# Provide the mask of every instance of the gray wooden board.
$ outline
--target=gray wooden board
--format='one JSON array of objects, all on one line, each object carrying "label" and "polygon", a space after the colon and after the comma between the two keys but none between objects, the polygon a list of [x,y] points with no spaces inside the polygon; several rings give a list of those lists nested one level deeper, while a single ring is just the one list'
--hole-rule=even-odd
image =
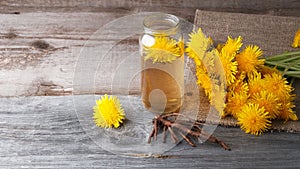
[{"label": "gray wooden board", "polygon": [[[144,1],[123,1],[119,0],[113,1],[107,0],[99,1],[87,0],[89,1],[77,0],[64,2],[57,0],[42,1],[38,0],[15,1],[9,0],[1,0],[0,6],[0,96],[4,97],[9,96],[52,95],[67,95],[73,92],[72,82],[76,61],[81,49],[92,34],[102,26],[120,17],[140,12],[151,11],[155,11],[171,13],[193,22],[196,9],[202,9],[206,10],[262,14],[267,16],[271,15],[290,16],[300,16],[299,10],[300,6],[299,1],[290,0],[266,1],[254,0],[250,1],[238,0],[232,0],[224,2],[223,0],[212,0],[196,1],[192,0],[184,1],[179,0],[171,1],[166,0]],[[118,45],[118,49],[124,53],[113,53],[113,59],[109,60],[112,66],[121,60],[119,58],[127,54],[137,46],[137,40],[130,39]],[[110,91],[110,84],[103,84],[102,89],[96,92],[100,93],[105,93]],[[98,39],[98,42],[105,44],[111,41],[111,37],[106,39]],[[42,40],[47,43],[37,45],[37,40]],[[91,93],[91,89],[86,89],[81,93]],[[110,80],[111,75],[108,71],[105,77]],[[136,93],[136,88],[131,89]],[[215,26],[213,30],[219,30]],[[96,46],[88,46],[92,48]]]},{"label": "gray wooden board", "polygon": [[[300,148],[300,133],[292,133],[280,132],[266,133],[261,136],[255,136],[246,134],[238,128],[230,128],[218,127],[214,134],[219,138],[226,142],[232,149],[232,151],[226,151],[215,144],[206,142],[193,148],[183,142],[164,154],[169,156],[165,158],[145,158],[122,156],[113,154],[104,150],[93,142],[88,136],[77,119],[72,96],[36,96],[30,97],[0,98],[0,168],[217,168],[292,168],[296,168],[300,166]],[[82,95],[80,96],[75,96],[79,102],[86,103],[87,98],[95,97],[90,95]],[[123,107],[127,107],[126,103],[123,103]],[[138,96],[127,96],[135,98]]]},{"label": "gray wooden board", "polygon": [[11,14],[15,14],[40,11],[57,12],[99,12],[120,13],[127,12],[127,13],[139,11],[168,11],[174,14],[181,15],[192,19],[194,16],[195,9],[229,12],[248,13],[255,13],[271,15],[294,16],[300,16],[299,10],[300,8],[300,2],[297,0],[267,0],[263,1],[259,0],[253,0],[249,1],[241,0],[227,0],[226,2],[223,0],[200,0],[202,1],[188,0],[183,1],[181,0],[154,0],[150,1],[136,0],[103,0],[99,1],[89,0],[75,0],[63,2],[59,0],[50,0],[46,1],[36,0],[25,0],[21,1],[9,0],[2,0],[0,3],[0,13]]},{"label": "gray wooden board", "polygon": [[[111,33],[106,36],[100,36],[87,42],[92,37],[91,35],[107,24],[123,16],[127,15],[127,13],[109,13],[105,12],[91,13],[87,12],[75,13],[53,13],[49,12],[41,13],[33,12],[35,13],[23,13],[19,15],[14,15],[0,14],[1,23],[0,28],[3,32],[0,36],[0,65],[1,69],[0,76],[0,96],[17,96],[40,95],[66,95],[74,92],[73,87],[74,86],[73,79],[77,61],[83,49],[90,51],[101,51],[109,48],[109,45],[116,41],[115,36],[124,35],[130,30],[130,23],[138,23],[142,28],[142,22],[140,17],[129,23],[116,25]],[[133,37],[129,37],[117,43],[111,51],[100,64],[101,68],[95,81],[97,87],[95,92],[100,93],[110,93],[113,74],[124,57],[131,56],[133,52],[138,52],[138,36]],[[88,60],[96,65],[87,64],[82,65],[84,70],[97,68],[97,64],[101,60],[96,55],[87,56]],[[75,93],[94,93],[94,88],[90,86],[79,89]],[[129,89],[132,93],[139,91],[139,85],[132,85]],[[139,68],[139,58],[130,64],[133,68]],[[94,71],[88,75],[90,79],[94,79]],[[111,29],[106,29],[106,31],[111,31]]]}]

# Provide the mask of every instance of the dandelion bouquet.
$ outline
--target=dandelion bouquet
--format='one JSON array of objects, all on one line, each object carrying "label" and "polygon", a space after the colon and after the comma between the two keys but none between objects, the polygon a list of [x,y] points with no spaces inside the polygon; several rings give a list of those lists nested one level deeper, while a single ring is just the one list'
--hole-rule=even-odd
[{"label": "dandelion bouquet", "polygon": [[[292,120],[299,120],[293,109],[295,106],[293,102],[295,97],[293,93],[293,88],[283,76],[286,75],[293,77],[300,77],[300,52],[292,52],[270,57],[262,57],[263,53],[261,49],[255,45],[249,45],[243,48],[242,37],[234,38],[228,37],[227,42],[223,44],[218,44],[215,49],[212,39],[209,36],[207,39],[200,28],[199,30],[190,34],[190,40],[187,45],[186,54],[193,59],[196,69],[197,82],[204,90],[206,95],[209,99],[211,105],[215,107],[220,113],[221,117],[232,116],[237,119],[239,125],[245,132],[257,135],[269,129],[274,119],[281,119],[285,121]],[[298,44],[296,37],[293,46]]]}]

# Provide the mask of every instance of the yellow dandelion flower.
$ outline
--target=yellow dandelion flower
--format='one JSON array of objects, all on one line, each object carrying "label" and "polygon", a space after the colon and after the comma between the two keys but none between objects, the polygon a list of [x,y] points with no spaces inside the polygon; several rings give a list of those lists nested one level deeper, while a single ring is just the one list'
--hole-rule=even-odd
[{"label": "yellow dandelion flower", "polygon": [[240,35],[239,37],[234,39],[229,36],[228,37],[228,38],[225,44],[222,48],[221,51],[221,56],[223,51],[224,53],[225,51],[226,55],[227,55],[231,56],[236,54],[238,52],[242,45],[242,38]]},{"label": "yellow dandelion flower", "polygon": [[210,51],[205,53],[203,58],[202,61],[196,61],[196,60],[200,59],[197,57],[193,60],[195,60],[196,67],[197,84],[201,86],[204,90],[207,97],[208,95],[209,100],[211,100],[212,86],[211,82],[215,80],[214,79],[211,75],[211,72],[214,71],[214,60],[219,56],[216,56],[216,50],[212,50]]},{"label": "yellow dandelion flower", "polygon": [[231,114],[233,117],[237,118],[239,113],[240,113],[242,109],[247,103],[248,99],[248,95],[246,94],[241,93],[237,94],[238,93],[229,92],[228,95],[228,101],[227,99],[225,110],[227,114]]},{"label": "yellow dandelion flower", "polygon": [[235,74],[237,73],[237,69],[238,63],[234,60],[236,54],[242,45],[242,39],[239,35],[239,37],[235,39],[233,39],[230,37],[228,37],[228,39],[224,46],[222,48],[220,54],[220,60],[223,66],[224,71],[227,83],[227,85],[229,85],[233,83],[235,79]]},{"label": "yellow dandelion flower", "polygon": [[263,65],[258,67],[258,72],[260,72],[263,76],[267,74],[277,73],[281,73],[275,68],[271,68],[267,66]]},{"label": "yellow dandelion flower", "polygon": [[262,56],[262,52],[260,48],[258,46],[254,45],[255,46],[252,45],[248,46],[240,53],[236,55],[236,60],[238,64],[238,70],[242,72],[246,72],[247,74],[255,72],[257,70],[258,66],[260,66],[264,64],[264,59],[259,59],[260,56]]},{"label": "yellow dandelion flower", "polygon": [[228,90],[231,92],[236,93],[243,94],[247,95],[249,90],[248,83],[247,84],[244,80],[245,78],[245,74],[240,74],[237,78],[234,83],[229,86],[228,85]]},{"label": "yellow dandelion flower", "polygon": [[216,70],[213,69],[215,69],[215,65],[214,63],[217,58],[218,58],[218,54],[216,50],[217,49],[213,49],[213,50],[206,52],[202,60],[202,62],[207,68],[208,72],[212,72]]},{"label": "yellow dandelion flower", "polygon": [[300,30],[299,28],[295,35],[292,45],[293,49],[294,48],[300,47]]},{"label": "yellow dandelion flower", "polygon": [[208,36],[209,43],[211,44],[215,43],[214,42],[212,38],[213,37]]},{"label": "yellow dandelion flower", "polygon": [[271,119],[273,119],[277,118],[280,112],[279,109],[281,105],[279,102],[279,99],[272,93],[268,93],[268,92],[264,90],[260,91],[262,92],[256,93],[249,99],[250,103],[257,104],[259,105],[259,108],[264,108],[266,112],[269,112],[269,115]]},{"label": "yellow dandelion flower", "polygon": [[268,119],[270,118],[268,112],[265,111],[263,107],[261,108],[260,109],[258,104],[254,104],[250,103],[243,107],[241,111],[238,115],[238,124],[240,125],[241,129],[245,131],[247,133],[258,135],[265,131],[269,129],[271,125],[271,121]]},{"label": "yellow dandelion flower", "polygon": [[202,64],[196,67],[197,84],[201,86],[204,90],[207,97],[208,95],[209,101],[211,98],[212,87],[211,84],[211,80],[206,70],[206,67]]},{"label": "yellow dandelion flower", "polygon": [[237,67],[238,65],[236,61],[234,61],[234,57],[229,55],[229,54],[224,52],[220,54],[220,60],[222,64],[223,70],[224,68],[224,73],[226,78],[227,84],[228,86],[234,82],[235,80],[235,75],[237,72]]},{"label": "yellow dandelion flower", "polygon": [[193,31],[190,35],[189,33],[190,39],[191,40],[187,43],[187,47],[186,49],[187,55],[191,58],[195,58],[197,57],[200,62],[203,58],[205,53],[212,45],[212,41],[204,35],[204,34],[200,28],[199,27],[198,31]]},{"label": "yellow dandelion flower", "polygon": [[[201,29],[198,29],[198,31],[195,31],[190,34],[190,40],[187,44],[186,52],[189,57],[193,59],[196,66],[195,65],[196,68],[197,84],[203,88],[205,92],[206,96],[208,96],[210,103],[212,103],[213,91],[216,87],[217,88],[220,83],[214,81],[218,81],[217,76],[220,75],[216,71],[216,67],[215,62],[217,62],[219,58],[219,55],[217,50],[216,49],[212,49],[213,43],[213,41],[211,37],[207,38],[204,34]],[[214,99],[218,103],[213,103],[217,105],[213,105],[215,106],[222,107],[221,100],[222,100],[220,95],[220,99]]]},{"label": "yellow dandelion flower", "polygon": [[294,96],[290,94],[293,90],[292,86],[287,84],[289,83],[287,81],[281,74],[277,73],[274,73],[270,74],[266,74],[263,80],[263,89],[270,93],[272,93],[278,97],[280,102],[287,100],[289,100]]},{"label": "yellow dandelion flower", "polygon": [[189,47],[188,46],[185,50],[185,51],[189,57],[193,59],[194,60],[196,65],[198,65],[201,60],[200,60],[195,52]]},{"label": "yellow dandelion flower", "polygon": [[254,95],[255,93],[259,93],[263,88],[264,86],[263,81],[261,75],[261,73],[256,72],[248,76],[248,86],[249,90],[248,92],[250,96]]},{"label": "yellow dandelion flower", "polygon": [[193,59],[194,60],[194,64],[197,66],[203,65],[202,64],[202,62],[195,53],[191,52],[189,55],[189,57]]},{"label": "yellow dandelion flower", "polygon": [[118,128],[125,118],[125,114],[123,108],[122,108],[118,98],[116,96],[112,96],[108,97],[105,93],[105,95],[100,97],[102,98],[98,100],[96,100],[96,104],[93,108],[94,110],[94,114],[93,116],[95,124],[100,127],[105,128],[109,128],[113,127]]},{"label": "yellow dandelion flower", "polygon": [[294,121],[298,120],[298,118],[294,111],[293,112],[293,108],[296,106],[291,102],[286,102],[288,103],[283,103],[281,107],[280,106],[280,110],[279,119],[285,120],[285,122],[289,120],[293,120]]},{"label": "yellow dandelion flower", "polygon": [[185,47],[184,40],[183,38],[180,38],[178,42],[178,46],[181,51],[181,52],[182,58],[185,51]]},{"label": "yellow dandelion flower", "polygon": [[169,63],[183,56],[183,46],[181,40],[179,41],[175,41],[177,40],[164,36],[157,36],[155,37],[154,38],[154,43],[152,46],[148,47],[149,46],[144,46],[145,52],[146,53],[145,60],[151,59],[153,62],[154,63],[158,62],[161,63]]},{"label": "yellow dandelion flower", "polygon": [[225,44],[221,43],[219,44],[218,44],[216,48],[219,53],[220,53]]}]

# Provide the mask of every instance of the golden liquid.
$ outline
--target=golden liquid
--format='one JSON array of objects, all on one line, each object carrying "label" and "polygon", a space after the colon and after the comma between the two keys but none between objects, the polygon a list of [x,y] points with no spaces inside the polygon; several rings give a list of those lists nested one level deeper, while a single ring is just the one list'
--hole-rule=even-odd
[{"label": "golden liquid", "polygon": [[183,57],[181,57],[176,60],[169,63],[153,63],[151,59],[145,61],[142,57],[142,74],[141,78],[142,82],[141,84],[142,94],[142,100],[146,108],[153,112],[160,113],[164,112],[165,113],[174,112],[179,110],[182,104],[183,100],[184,71],[184,64]]}]

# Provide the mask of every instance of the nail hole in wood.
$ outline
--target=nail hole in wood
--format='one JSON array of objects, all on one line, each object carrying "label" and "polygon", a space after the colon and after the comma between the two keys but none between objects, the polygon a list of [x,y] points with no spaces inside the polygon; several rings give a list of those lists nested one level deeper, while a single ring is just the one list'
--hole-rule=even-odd
[{"label": "nail hole in wood", "polygon": [[16,14],[17,15],[21,13],[19,11],[15,11],[13,12],[12,13],[12,14]]},{"label": "nail hole in wood", "polygon": [[5,38],[12,39],[16,38],[18,35],[17,34],[13,32],[10,32],[6,34],[5,37]]},{"label": "nail hole in wood", "polygon": [[43,40],[37,40],[33,42],[32,43],[31,45],[36,48],[39,49],[49,49],[51,47],[49,43]]}]

